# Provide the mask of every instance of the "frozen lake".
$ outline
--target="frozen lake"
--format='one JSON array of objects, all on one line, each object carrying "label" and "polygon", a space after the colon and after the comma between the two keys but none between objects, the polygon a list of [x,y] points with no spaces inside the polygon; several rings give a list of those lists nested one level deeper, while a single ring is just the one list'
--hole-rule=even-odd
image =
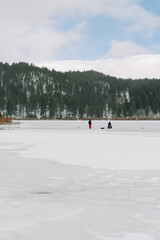
[{"label": "frozen lake", "polygon": [[160,121],[112,121],[113,129],[106,129],[107,121],[93,121],[92,129],[88,129],[88,121],[17,121],[21,124],[9,126],[0,126],[0,240],[99,240],[160,240],[160,149],[159,145],[160,133]]}]

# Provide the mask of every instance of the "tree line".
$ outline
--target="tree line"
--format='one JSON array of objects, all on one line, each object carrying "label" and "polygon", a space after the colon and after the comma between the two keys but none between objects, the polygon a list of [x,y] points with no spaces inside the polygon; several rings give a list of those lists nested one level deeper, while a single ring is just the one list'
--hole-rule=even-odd
[{"label": "tree line", "polygon": [[95,118],[118,117],[149,116],[158,116],[160,111],[160,83],[159,79],[141,79],[137,80],[116,78],[94,71],[79,71],[59,72],[54,70],[50,70],[44,67],[40,68],[28,63],[21,62],[9,65],[8,63],[0,63],[0,112],[5,116],[20,118],[48,118],[52,119],[69,118]]}]

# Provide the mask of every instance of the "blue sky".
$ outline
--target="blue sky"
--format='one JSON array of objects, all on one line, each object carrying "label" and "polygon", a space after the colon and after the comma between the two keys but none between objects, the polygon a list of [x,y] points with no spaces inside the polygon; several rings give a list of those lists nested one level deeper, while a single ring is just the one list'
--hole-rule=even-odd
[{"label": "blue sky", "polygon": [[160,2],[157,0],[154,1],[150,0],[140,0],[139,2],[142,7],[146,10],[150,12],[155,15],[159,16],[159,15],[160,11],[159,13],[160,7]]},{"label": "blue sky", "polygon": [[159,0],[63,0],[34,0],[30,1],[26,0],[0,0],[0,28],[1,32],[0,37],[0,47],[1,57],[0,61],[9,63],[23,61],[29,62],[39,66],[46,66],[60,71],[75,70],[86,70],[91,69],[105,73],[114,76],[128,78],[143,78],[147,77],[154,78],[160,78],[160,4]]}]

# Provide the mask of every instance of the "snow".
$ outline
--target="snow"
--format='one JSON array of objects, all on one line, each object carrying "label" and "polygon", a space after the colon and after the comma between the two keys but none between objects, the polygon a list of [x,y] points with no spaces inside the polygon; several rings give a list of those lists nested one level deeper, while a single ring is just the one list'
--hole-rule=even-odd
[{"label": "snow", "polygon": [[21,124],[0,127],[0,240],[45,240],[113,240],[160,240],[160,234],[159,228],[160,222],[160,152],[159,148],[160,126],[160,121],[112,121],[113,129],[106,129],[107,121],[92,121],[92,129],[88,129],[88,121],[17,121]]}]

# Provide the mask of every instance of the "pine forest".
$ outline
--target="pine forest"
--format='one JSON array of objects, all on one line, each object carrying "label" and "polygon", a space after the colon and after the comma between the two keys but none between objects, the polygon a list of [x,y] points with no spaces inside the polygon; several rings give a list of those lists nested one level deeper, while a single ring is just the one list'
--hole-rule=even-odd
[{"label": "pine forest", "polygon": [[159,117],[160,109],[160,79],[139,79],[135,80],[129,79],[120,79],[97,72],[93,71],[75,72],[71,71],[67,72],[59,72],[54,70],[50,70],[44,67],[42,69],[31,64],[21,62],[9,65],[8,63],[0,63],[0,111],[4,116],[23,119],[27,118],[50,119],[65,119],[102,118],[143,117]]}]

